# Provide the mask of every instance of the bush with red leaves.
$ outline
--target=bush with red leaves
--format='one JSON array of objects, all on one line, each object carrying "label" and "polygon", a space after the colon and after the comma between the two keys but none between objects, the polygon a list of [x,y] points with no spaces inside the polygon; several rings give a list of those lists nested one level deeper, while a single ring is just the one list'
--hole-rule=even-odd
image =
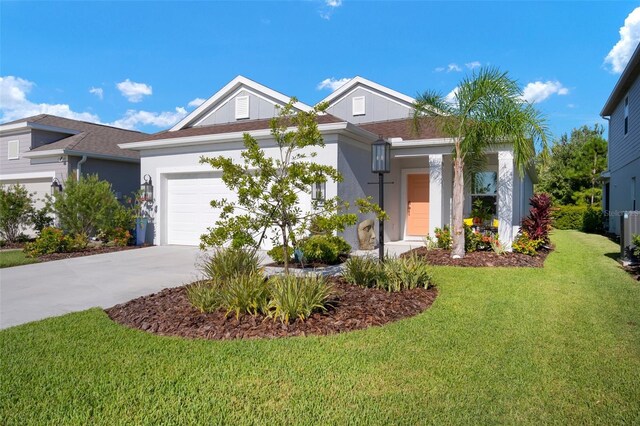
[{"label": "bush with red leaves", "polygon": [[552,204],[551,197],[545,193],[538,193],[531,197],[529,202],[531,206],[529,215],[522,220],[521,229],[529,235],[531,239],[538,239],[544,241],[545,245],[549,243],[549,233],[551,226],[551,220]]}]

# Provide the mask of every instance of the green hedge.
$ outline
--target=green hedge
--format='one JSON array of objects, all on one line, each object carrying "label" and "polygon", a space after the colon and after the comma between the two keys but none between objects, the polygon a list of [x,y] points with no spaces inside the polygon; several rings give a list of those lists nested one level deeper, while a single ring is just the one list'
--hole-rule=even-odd
[{"label": "green hedge", "polygon": [[555,207],[552,216],[553,219],[552,226],[557,229],[568,229],[579,230],[591,233],[598,233],[602,232],[604,219],[602,213],[599,209],[592,209],[587,206],[576,206],[571,205]]}]

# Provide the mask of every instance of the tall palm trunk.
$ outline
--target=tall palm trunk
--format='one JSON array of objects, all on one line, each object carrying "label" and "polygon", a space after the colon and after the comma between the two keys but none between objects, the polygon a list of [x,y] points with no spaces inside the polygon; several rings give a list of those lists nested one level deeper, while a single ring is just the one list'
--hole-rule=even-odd
[{"label": "tall palm trunk", "polygon": [[453,203],[452,232],[452,248],[451,257],[455,259],[458,258],[463,258],[465,254],[465,241],[463,216],[464,194],[464,162],[460,155],[456,155],[454,162]]}]

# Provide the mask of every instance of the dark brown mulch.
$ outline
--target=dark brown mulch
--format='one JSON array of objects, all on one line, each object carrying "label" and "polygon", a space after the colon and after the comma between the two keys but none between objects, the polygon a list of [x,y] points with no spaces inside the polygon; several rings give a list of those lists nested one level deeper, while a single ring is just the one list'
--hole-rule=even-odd
[{"label": "dark brown mulch", "polygon": [[238,320],[233,313],[226,317],[223,309],[212,313],[202,313],[190,304],[187,298],[185,286],[168,289],[115,306],[105,310],[111,319],[125,326],[163,335],[220,340],[237,339],[272,338],[313,335],[328,335],[382,325],[389,322],[416,315],[430,307],[437,295],[437,289],[418,289],[392,293],[381,290],[365,288],[348,284],[340,278],[332,278],[336,291],[336,295],[332,306],[325,312],[317,312],[305,321],[297,319],[288,325],[263,316],[242,315]]},{"label": "dark brown mulch", "polygon": [[89,256],[98,254],[102,254],[121,251],[141,248],[141,246],[126,246],[124,247],[104,247],[88,248],[84,250],[75,252],[65,253],[54,253],[41,256],[38,257],[38,260],[42,262],[66,259],[78,257]]},{"label": "dark brown mulch", "polygon": [[640,281],[640,265],[633,265],[631,266],[624,266],[623,269],[632,276],[635,280]]},{"label": "dark brown mulch", "polygon": [[450,250],[436,249],[429,250],[425,247],[419,247],[402,255],[407,256],[414,252],[428,263],[433,265],[444,266],[479,267],[542,267],[547,256],[551,250],[541,249],[535,256],[531,256],[520,253],[509,252],[499,255],[492,251],[478,251],[466,253],[464,258],[460,259],[452,259]]},{"label": "dark brown mulch", "polygon": [[[336,263],[312,262],[305,262],[301,268],[300,263],[294,261],[289,264],[289,268],[296,269],[315,269],[324,267],[328,267],[338,265],[344,263],[349,257],[349,255],[341,255]],[[275,267],[284,267],[284,263],[278,262],[274,262],[266,265],[266,266]]]},{"label": "dark brown mulch", "polygon": [[0,247],[1,250],[5,250],[22,249],[25,247],[26,242],[3,242],[3,243]]}]

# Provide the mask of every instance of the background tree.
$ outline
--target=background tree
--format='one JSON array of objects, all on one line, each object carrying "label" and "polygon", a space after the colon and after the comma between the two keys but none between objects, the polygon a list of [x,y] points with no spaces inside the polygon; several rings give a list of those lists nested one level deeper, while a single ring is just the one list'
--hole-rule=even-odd
[{"label": "background tree", "polygon": [[546,162],[538,161],[538,170],[540,178],[538,190],[549,193],[553,198],[556,205],[588,205],[594,208],[601,203],[602,193],[600,182],[600,175],[607,167],[607,141],[603,138],[604,127],[597,124],[592,128],[584,126],[572,130],[570,135],[564,134],[552,145],[549,158]]},{"label": "background tree", "polygon": [[[270,128],[278,150],[278,156],[268,156],[256,140],[249,133],[244,134],[244,149],[241,154],[243,163],[237,163],[225,156],[211,158],[203,157],[200,161],[222,171],[222,179],[227,187],[237,194],[237,201],[233,202],[225,199],[211,201],[211,206],[222,210],[214,227],[208,228],[209,233],[201,237],[201,248],[221,246],[229,242],[235,247],[250,247],[257,251],[268,237],[274,246],[297,247],[299,239],[308,232],[312,220],[325,231],[344,231],[345,227],[356,223],[358,215],[346,212],[350,205],[336,197],[328,198],[321,202],[313,201],[312,210],[302,209],[300,201],[301,194],[311,194],[312,186],[330,181],[340,182],[343,178],[334,167],[313,162],[317,150],[325,146],[317,125],[316,117],[327,105],[320,105],[308,112],[295,110],[293,106],[297,100],[293,97],[270,122]],[[288,256],[284,255],[284,271],[288,272]],[[359,200],[359,205],[368,205],[367,200]]]},{"label": "background tree", "polygon": [[464,258],[465,250],[463,218],[465,164],[476,165],[481,164],[486,158],[485,154],[488,149],[507,143],[513,144],[514,157],[519,173],[523,175],[525,166],[535,159],[535,143],[540,141],[544,152],[546,148],[547,132],[546,123],[540,112],[522,98],[522,93],[517,83],[502,72],[495,68],[482,68],[478,72],[464,78],[458,86],[453,101],[449,102],[442,95],[432,91],[428,91],[419,96],[414,105],[414,125],[418,129],[427,117],[441,130],[444,135],[453,139],[454,146],[453,161],[454,170],[453,201],[452,258]]}]

